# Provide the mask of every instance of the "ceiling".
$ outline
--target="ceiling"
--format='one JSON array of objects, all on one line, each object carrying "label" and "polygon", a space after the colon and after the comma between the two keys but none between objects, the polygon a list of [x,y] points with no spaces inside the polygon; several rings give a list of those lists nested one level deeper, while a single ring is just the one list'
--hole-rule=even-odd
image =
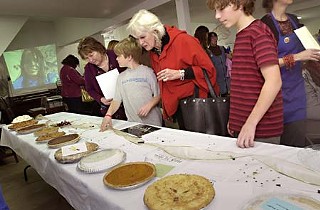
[{"label": "ceiling", "polygon": [[[0,0],[0,16],[26,16],[33,20],[48,20],[53,21],[65,18],[112,18],[142,3],[155,0]],[[294,3],[289,7],[288,11],[298,15],[305,19],[316,18],[320,20],[320,0],[294,0]],[[190,12],[192,22],[207,23],[214,22],[214,14],[206,7],[206,0],[189,0]],[[154,12],[160,17],[164,17],[165,19],[172,18],[176,18],[175,1],[173,0],[152,10]],[[261,7],[261,0],[256,0],[256,11],[254,15],[259,18],[266,12]]]}]

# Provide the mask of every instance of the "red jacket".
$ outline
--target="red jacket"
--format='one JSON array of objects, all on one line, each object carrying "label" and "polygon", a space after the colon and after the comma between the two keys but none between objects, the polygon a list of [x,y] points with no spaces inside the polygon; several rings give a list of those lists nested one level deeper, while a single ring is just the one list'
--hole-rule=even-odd
[{"label": "red jacket", "polygon": [[159,83],[162,101],[163,114],[164,120],[174,115],[178,108],[179,100],[193,95],[194,91],[194,85],[198,85],[200,97],[206,98],[209,91],[203,75],[202,68],[206,69],[209,75],[211,82],[214,87],[216,93],[219,93],[219,89],[216,80],[216,71],[211,60],[196,38],[187,34],[185,31],[181,31],[174,27],[165,26],[167,32],[170,38],[169,43],[165,45],[159,57],[155,52],[150,51],[150,56],[153,69],[157,73],[165,68],[176,69],[176,70],[185,69],[188,67],[192,67],[196,79],[190,80],[187,79],[183,81],[179,80],[168,81],[164,82],[160,81]]}]

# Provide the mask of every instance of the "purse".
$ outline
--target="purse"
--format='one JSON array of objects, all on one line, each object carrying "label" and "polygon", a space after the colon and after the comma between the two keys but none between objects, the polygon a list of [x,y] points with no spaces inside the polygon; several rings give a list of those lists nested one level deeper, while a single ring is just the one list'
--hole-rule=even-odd
[{"label": "purse", "polygon": [[213,134],[223,136],[228,136],[227,124],[229,116],[230,100],[229,96],[225,97],[221,97],[216,95],[214,91],[213,87],[209,79],[208,72],[204,69],[202,69],[207,85],[208,85],[210,97],[208,98],[199,98],[199,88],[195,85],[195,92],[193,96],[180,100],[179,104],[182,114],[184,125],[187,131],[191,131],[209,134]]},{"label": "purse", "polygon": [[94,100],[84,88],[81,88],[81,94],[82,102],[89,102],[94,101]]}]

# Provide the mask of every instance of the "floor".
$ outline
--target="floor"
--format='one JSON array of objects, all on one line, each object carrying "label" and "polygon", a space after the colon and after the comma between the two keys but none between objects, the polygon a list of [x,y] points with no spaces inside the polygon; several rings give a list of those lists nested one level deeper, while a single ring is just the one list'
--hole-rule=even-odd
[{"label": "floor", "polygon": [[44,210],[42,209],[51,210],[74,210],[63,197],[52,187],[45,182],[41,178],[34,169],[30,168],[27,169],[28,180],[29,181],[25,182],[23,174],[24,168],[28,165],[25,161],[20,158],[18,163],[16,163],[13,157],[8,157],[3,160],[0,159],[0,183],[5,200],[11,210]]}]

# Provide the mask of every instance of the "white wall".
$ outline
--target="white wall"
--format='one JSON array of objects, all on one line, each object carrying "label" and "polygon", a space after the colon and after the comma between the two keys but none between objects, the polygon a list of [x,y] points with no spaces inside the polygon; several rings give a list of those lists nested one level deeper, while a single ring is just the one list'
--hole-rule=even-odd
[{"label": "white wall", "polygon": [[19,32],[14,38],[10,44],[7,48],[6,51],[8,51],[27,48],[31,48],[37,46],[47,45],[50,44],[55,44],[56,40],[54,24],[53,22],[43,21],[26,21]]},{"label": "white wall", "polygon": [[0,56],[6,50],[8,46],[12,41],[20,30],[21,28],[27,20],[27,18],[19,17],[12,18],[6,17],[0,17],[0,26],[1,30],[0,37]]}]

